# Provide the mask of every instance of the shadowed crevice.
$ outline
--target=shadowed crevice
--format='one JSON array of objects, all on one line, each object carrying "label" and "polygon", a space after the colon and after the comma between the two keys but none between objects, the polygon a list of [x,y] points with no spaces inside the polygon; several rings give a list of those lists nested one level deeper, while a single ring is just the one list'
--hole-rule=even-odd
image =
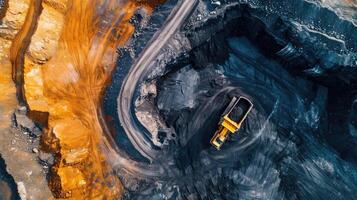
[{"label": "shadowed crevice", "polygon": [[43,8],[42,5],[42,0],[32,0],[28,11],[26,17],[25,22],[20,30],[16,35],[13,41],[10,51],[10,58],[12,65],[13,70],[12,73],[12,78],[16,85],[17,91],[17,96],[20,104],[27,105],[24,93],[24,58],[27,50],[30,44],[32,35],[34,34],[38,23],[38,19],[41,14]]}]

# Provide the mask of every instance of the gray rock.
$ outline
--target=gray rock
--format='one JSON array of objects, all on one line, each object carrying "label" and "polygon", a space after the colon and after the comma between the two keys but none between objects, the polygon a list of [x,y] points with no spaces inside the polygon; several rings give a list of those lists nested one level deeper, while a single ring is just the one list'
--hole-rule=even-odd
[{"label": "gray rock", "polygon": [[17,110],[19,113],[25,115],[28,111],[27,107],[25,106],[20,106]]},{"label": "gray rock", "polygon": [[34,122],[30,119],[24,114],[18,113],[20,112],[15,112],[14,114],[15,118],[14,118],[16,125],[17,123],[18,128],[22,129],[24,131],[31,132],[35,127],[35,126]]},{"label": "gray rock", "polygon": [[52,154],[41,151],[39,151],[38,157],[40,161],[41,161],[51,166],[52,165],[54,164],[54,156]]}]

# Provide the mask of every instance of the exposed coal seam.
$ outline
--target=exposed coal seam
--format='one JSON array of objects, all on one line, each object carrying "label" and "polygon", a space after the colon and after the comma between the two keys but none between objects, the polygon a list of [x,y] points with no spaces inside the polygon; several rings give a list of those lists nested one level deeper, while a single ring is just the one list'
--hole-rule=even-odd
[{"label": "exposed coal seam", "polygon": [[[188,39],[198,33],[202,33],[202,38],[193,38],[193,47],[206,39],[211,35],[205,36],[204,33],[214,29],[221,30],[230,21],[235,19],[236,23],[233,27],[250,27],[243,30],[237,29],[237,33],[246,35],[252,42],[256,43],[265,54],[277,60],[292,73],[329,87],[336,87],[353,88],[357,86],[356,82],[357,72],[354,71],[357,65],[357,54],[351,50],[344,50],[341,44],[332,39],[329,40],[328,37],[334,38],[326,33],[307,29],[299,30],[299,24],[295,24],[287,18],[279,15],[276,11],[265,16],[266,11],[260,7],[253,7],[249,4],[236,4],[227,7],[226,12],[220,14],[215,18],[210,18],[203,24],[193,27],[187,32]],[[319,74],[310,73],[315,68],[323,71]],[[342,44],[346,44],[349,40],[341,40]],[[285,53],[281,55],[278,53],[285,49]],[[329,10],[322,10],[328,14],[331,14]],[[345,21],[343,25],[350,27]],[[355,30],[353,25],[350,29]],[[270,45],[266,44],[268,40]],[[330,16],[335,17],[335,15]]]},{"label": "exposed coal seam", "polygon": [[[342,158],[357,165],[357,149],[355,148],[357,144],[357,138],[349,134],[349,123],[353,124],[354,119],[352,117],[357,117],[352,115],[357,109],[353,107],[355,105],[352,101],[356,101],[357,89],[351,90],[343,90],[345,91],[337,90],[330,90],[328,99],[328,118],[329,122],[328,133],[326,137],[328,142],[332,147],[336,149]],[[351,121],[347,119],[351,116]]]},{"label": "exposed coal seam", "polygon": [[[273,34],[270,35],[268,31],[266,31],[267,28],[264,23],[260,21],[258,17],[252,17],[258,20],[254,24],[259,24],[263,26],[262,32],[260,32],[260,36],[258,33],[258,40],[256,40],[256,37],[250,37],[251,41],[255,43],[257,46],[261,47],[261,43],[259,43],[259,38],[261,42],[262,41],[269,41],[267,47],[273,47],[277,49],[268,49],[262,50],[270,57],[276,57],[274,53],[281,49],[288,44],[288,37],[286,43],[280,43],[279,38],[272,36]],[[215,45],[215,42],[213,42],[217,36],[217,34],[222,34],[218,32],[209,36],[210,38],[208,42],[199,45],[195,47],[196,52],[190,52],[190,57],[182,62],[187,63],[192,62],[199,65],[195,66],[204,65],[200,60],[201,56],[199,55],[200,47],[205,46],[202,53],[207,53],[206,50],[211,50],[210,46],[211,47]],[[294,190],[296,186],[294,179],[298,178],[297,176],[285,177],[290,175],[282,173],[281,176],[282,182],[280,186],[282,188],[279,190],[284,190],[287,192],[283,195],[288,199],[292,195]],[[185,65],[180,62],[175,66],[169,67],[173,70],[168,72],[163,76],[158,78],[161,83],[165,77],[165,76],[169,75],[173,72],[175,72],[182,68]],[[285,24],[284,20],[280,19],[278,20],[283,23],[283,28],[288,29],[292,29],[292,27]],[[215,53],[218,51],[211,51],[213,52],[208,52],[209,56],[205,57],[209,59],[213,57],[210,53]],[[310,60],[307,59],[305,63],[301,64],[301,66],[305,66],[309,64]],[[205,42],[206,38],[200,37],[199,33],[197,37]],[[217,23],[213,23],[205,27],[205,28],[210,27],[215,24],[220,24],[219,22]],[[193,37],[198,31],[192,31]],[[299,146],[299,141],[293,143]],[[191,169],[195,167],[193,166],[190,162]],[[313,82],[318,82],[315,78]],[[294,181],[291,183],[288,181],[290,180]],[[237,19],[243,19],[240,17],[238,17]],[[254,30],[257,27],[253,26]],[[194,186],[195,191],[197,186]],[[296,199],[300,196],[295,196]],[[180,163],[178,163],[179,167],[180,169]],[[223,26],[222,28],[228,28]],[[299,135],[295,135],[296,138]],[[225,198],[222,195],[221,198]],[[157,107],[157,103],[155,100],[156,105]],[[211,59],[207,61],[212,61]],[[302,78],[307,78],[306,76]],[[248,24],[250,23],[246,23],[246,25]],[[202,29],[204,32],[204,28]],[[268,35],[268,39],[266,38]],[[315,61],[319,59],[313,60]],[[287,30],[290,31],[292,30]],[[284,61],[279,61],[282,62]],[[290,140],[290,135],[289,138]]]}]

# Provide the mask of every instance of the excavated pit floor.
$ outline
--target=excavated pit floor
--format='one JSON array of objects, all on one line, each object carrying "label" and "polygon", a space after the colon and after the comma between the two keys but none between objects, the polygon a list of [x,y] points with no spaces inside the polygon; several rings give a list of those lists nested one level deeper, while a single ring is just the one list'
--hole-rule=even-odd
[{"label": "excavated pit floor", "polygon": [[[139,112],[147,111],[154,116],[158,113],[162,124],[157,125],[157,134],[151,134],[153,143],[161,143],[161,149],[167,157],[158,162],[174,174],[160,179],[141,179],[123,183],[129,192],[126,197],[132,199],[234,199],[238,197],[242,199],[331,199],[354,198],[354,192],[357,188],[356,169],[351,152],[342,154],[339,148],[331,143],[329,127],[337,125],[330,117],[340,111],[331,110],[331,102],[351,102],[352,89],[350,94],[341,97],[333,96],[336,90],[328,81],[303,75],[295,69],[291,69],[291,65],[275,54],[285,46],[272,38],[262,22],[248,14],[246,18],[241,18],[222,23],[227,25],[215,33],[209,25],[198,31],[186,30],[186,35],[190,40],[192,49],[166,66],[162,75],[154,75],[144,81],[146,96],[138,96],[140,104],[136,108],[136,114],[143,126],[149,129],[152,121],[140,118]],[[252,99],[254,107],[239,133],[230,137],[220,152],[210,146],[209,141],[217,127],[220,116],[232,97],[241,95]],[[195,46],[199,37],[208,37],[207,41]],[[344,113],[338,118],[348,120],[348,114]],[[127,152],[136,152],[129,146],[125,146]],[[301,62],[298,67],[309,64],[306,62]],[[138,161],[143,161],[137,156],[132,157]],[[342,136],[350,133],[341,132]],[[351,105],[340,105],[345,108]],[[148,132],[143,127],[143,132]]]}]

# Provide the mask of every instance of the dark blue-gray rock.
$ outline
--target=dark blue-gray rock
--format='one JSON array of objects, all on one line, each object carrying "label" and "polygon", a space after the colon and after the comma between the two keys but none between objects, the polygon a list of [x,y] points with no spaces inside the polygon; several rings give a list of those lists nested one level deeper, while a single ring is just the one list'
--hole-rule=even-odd
[{"label": "dark blue-gray rock", "polygon": [[[341,14],[342,6],[331,1],[319,1],[289,0],[285,1],[263,0],[250,0],[234,1],[223,0],[219,1],[201,1],[196,9],[183,27],[167,45],[156,62],[158,70],[151,73],[143,82],[156,81],[157,93],[152,104],[159,112],[166,125],[173,128],[177,139],[167,147],[161,149],[172,163],[161,159],[159,164],[172,173],[166,177],[154,178],[139,178],[134,181],[124,181],[127,189],[126,199],[263,199],[324,199],[329,200],[356,199],[357,183],[357,113],[356,107],[357,69],[357,42],[356,15],[349,12],[354,6],[346,7],[349,11]],[[210,146],[209,141],[216,129],[222,113],[232,97],[243,95],[252,100],[254,108],[237,134],[230,136],[220,152]],[[115,77],[113,87],[118,89],[126,72]],[[144,45],[143,38],[133,42],[141,50]],[[133,59],[126,56],[121,63],[132,63]],[[146,29],[151,33],[159,27],[154,25]],[[110,110],[113,104],[110,97],[106,104]],[[127,144],[124,149],[129,152],[134,148]],[[127,175],[123,180],[134,178]],[[134,154],[133,159],[140,161]],[[138,88],[137,97],[141,97]],[[120,129],[119,134],[126,135]]]}]

